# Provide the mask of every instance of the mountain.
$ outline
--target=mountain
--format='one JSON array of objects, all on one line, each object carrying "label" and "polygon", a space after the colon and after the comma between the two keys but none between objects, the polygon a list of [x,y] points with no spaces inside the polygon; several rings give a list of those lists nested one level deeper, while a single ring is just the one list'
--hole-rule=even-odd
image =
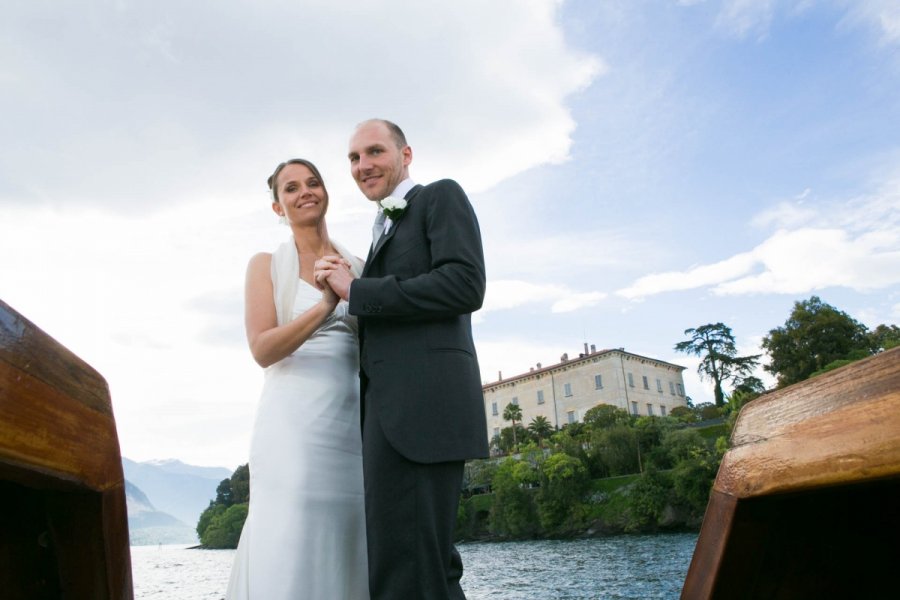
[{"label": "mountain", "polygon": [[[138,504],[144,502],[154,507],[156,511],[166,513],[191,528],[195,527],[201,513],[216,496],[216,489],[221,481],[231,476],[231,470],[219,467],[204,467],[189,465],[176,460],[150,461],[139,463],[123,457],[122,462],[126,480],[143,492],[143,499],[135,496],[134,501]],[[153,500],[151,505],[148,498]]]},{"label": "mountain", "polygon": [[158,459],[154,460],[145,461],[139,464],[146,465],[155,466],[169,473],[197,476],[209,479],[214,479],[218,482],[232,475],[232,471],[222,467],[207,467],[191,465],[182,462],[176,459]]},{"label": "mountain", "polygon": [[197,535],[194,527],[189,526],[171,515],[157,510],[150,501],[144,492],[127,479],[125,485],[130,541],[132,545],[190,543],[197,543]]}]

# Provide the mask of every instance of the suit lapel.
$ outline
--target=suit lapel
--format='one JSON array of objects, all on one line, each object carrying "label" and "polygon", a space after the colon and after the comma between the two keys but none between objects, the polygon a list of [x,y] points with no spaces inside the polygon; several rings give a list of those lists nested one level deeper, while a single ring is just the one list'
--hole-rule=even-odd
[{"label": "suit lapel", "polygon": [[418,183],[406,193],[404,197],[408,202],[407,210],[397,220],[393,220],[390,228],[386,234],[382,235],[373,249],[370,249],[362,275],[367,276],[370,268],[376,257],[384,246],[390,241],[395,234],[398,228],[402,223],[411,203],[423,186]]}]

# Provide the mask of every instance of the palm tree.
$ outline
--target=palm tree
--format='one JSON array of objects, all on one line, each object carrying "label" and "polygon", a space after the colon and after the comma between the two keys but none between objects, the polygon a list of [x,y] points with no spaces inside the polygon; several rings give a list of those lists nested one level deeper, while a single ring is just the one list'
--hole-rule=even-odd
[{"label": "palm tree", "polygon": [[544,415],[535,416],[527,428],[538,440],[542,440],[550,436],[553,429],[548,419]]},{"label": "palm tree", "polygon": [[511,402],[504,408],[503,415],[503,419],[506,421],[511,421],[513,430],[514,446],[517,446],[516,429],[516,423],[522,420],[522,409],[516,404]]}]

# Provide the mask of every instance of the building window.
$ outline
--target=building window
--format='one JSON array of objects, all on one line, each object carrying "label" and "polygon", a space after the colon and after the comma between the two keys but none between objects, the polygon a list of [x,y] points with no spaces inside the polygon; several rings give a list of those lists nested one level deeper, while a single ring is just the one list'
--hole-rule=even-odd
[{"label": "building window", "polygon": [[537,403],[540,404],[544,404],[545,400],[544,399],[544,394],[543,390],[538,390],[537,393]]},{"label": "building window", "polygon": [[500,429],[499,427],[495,427],[493,430],[493,434],[495,438],[499,438],[500,436]]},{"label": "building window", "polygon": [[642,378],[643,388],[649,390],[649,384],[648,377],[646,376],[642,376]]},{"label": "building window", "polygon": [[670,381],[669,384],[670,394],[672,395],[676,395],[675,387],[674,383]]},{"label": "building window", "polygon": [[632,373],[628,373],[627,375],[628,385],[631,387],[635,387]]},{"label": "building window", "polygon": [[568,411],[567,414],[567,419],[569,424],[575,423],[576,421],[576,415],[575,411]]},{"label": "building window", "polygon": [[571,383],[565,383],[564,386],[564,395],[567,397],[573,396],[572,395]]},{"label": "building window", "polygon": [[497,416],[498,414],[498,407],[497,402],[492,402],[492,414],[493,416]]},{"label": "building window", "polygon": [[511,401],[511,403],[517,406],[518,406],[519,402],[518,401],[518,397],[513,397]]},{"label": "building window", "polygon": [[678,383],[676,385],[678,393],[678,395],[683,397],[684,396],[684,392],[682,384]]},{"label": "building window", "polygon": [[633,415],[637,416],[638,414],[638,405],[636,401],[632,401],[631,403],[632,413]]},{"label": "building window", "polygon": [[653,405],[650,403],[648,403],[647,406],[647,414],[651,416],[654,414],[653,411]]},{"label": "building window", "polygon": [[660,379],[656,379],[656,382],[657,390],[659,393],[663,393],[663,388],[662,383]]},{"label": "building window", "polygon": [[667,416],[667,413],[666,406],[662,405],[660,405],[660,413],[663,417]]},{"label": "building window", "polygon": [[602,375],[595,375],[595,389],[601,389],[603,388],[602,379]]}]

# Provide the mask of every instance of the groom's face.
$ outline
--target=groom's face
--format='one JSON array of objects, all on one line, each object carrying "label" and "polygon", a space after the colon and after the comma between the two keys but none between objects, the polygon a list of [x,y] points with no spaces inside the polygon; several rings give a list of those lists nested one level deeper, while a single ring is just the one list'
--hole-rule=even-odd
[{"label": "groom's face", "polygon": [[398,184],[408,177],[408,166],[411,161],[412,155],[410,147],[398,148],[386,125],[380,122],[370,122],[362,125],[357,129],[350,141],[348,156],[350,160],[352,176],[365,196],[370,200],[377,201],[388,197]]}]

